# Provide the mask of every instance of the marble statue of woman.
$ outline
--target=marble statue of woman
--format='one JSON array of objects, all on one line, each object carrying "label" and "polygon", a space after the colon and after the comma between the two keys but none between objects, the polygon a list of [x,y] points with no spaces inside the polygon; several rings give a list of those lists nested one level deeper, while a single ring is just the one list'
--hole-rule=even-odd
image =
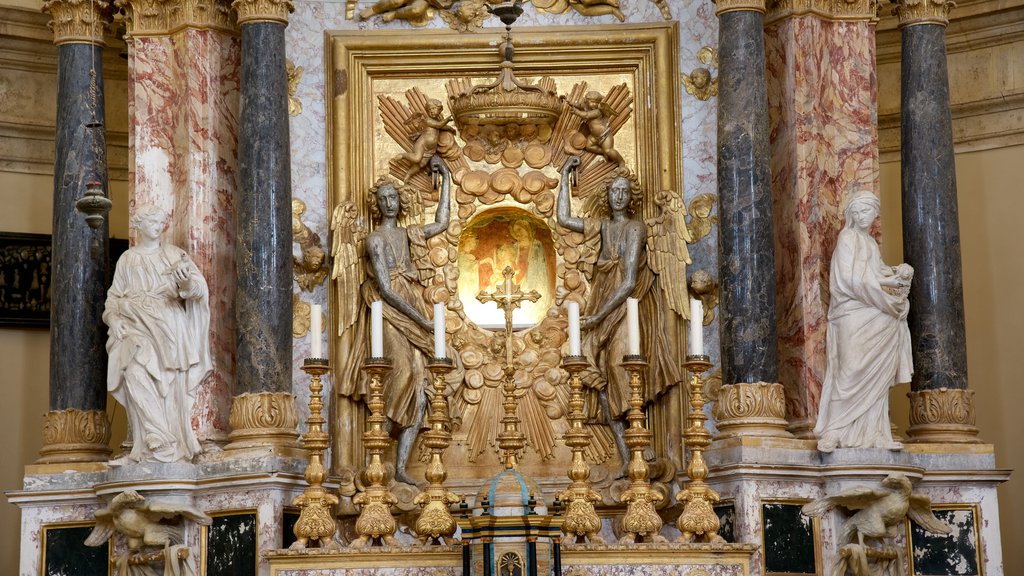
[{"label": "marble statue of woman", "polygon": [[845,212],[845,225],[838,238],[831,264],[830,289],[831,293],[826,340],[827,350],[827,366],[815,430],[819,451],[830,452],[838,447],[901,449],[902,445],[892,439],[888,409],[889,389],[898,383],[909,382],[913,371],[910,334],[906,319],[909,309],[907,295],[913,272],[909,265],[886,266],[881,258],[878,245],[869,232],[879,213],[879,200],[871,192],[858,192],[849,199]]},{"label": "marble statue of woman", "polygon": [[199,270],[182,249],[160,242],[168,216],[154,205],[144,205],[137,210],[130,223],[137,232],[136,244],[119,259],[102,317],[109,328],[107,347],[109,358],[107,389],[126,410],[132,442],[132,452],[110,463],[190,461],[201,449],[191,425],[191,414],[197,387],[210,371],[208,287]]}]

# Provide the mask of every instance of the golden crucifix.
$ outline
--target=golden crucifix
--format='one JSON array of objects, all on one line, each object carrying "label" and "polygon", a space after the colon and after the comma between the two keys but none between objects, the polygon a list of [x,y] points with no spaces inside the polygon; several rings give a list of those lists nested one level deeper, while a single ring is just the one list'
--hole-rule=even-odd
[{"label": "golden crucifix", "polygon": [[506,266],[502,273],[504,280],[500,285],[495,287],[495,291],[491,293],[481,291],[476,298],[482,303],[495,302],[499,308],[504,309],[506,344],[506,364],[509,368],[513,364],[512,351],[512,319],[513,311],[520,306],[523,301],[536,302],[542,296],[535,289],[525,293],[520,291],[520,287],[514,284],[513,279],[515,272],[511,266]]},{"label": "golden crucifix", "polygon": [[498,444],[504,455],[504,465],[506,469],[516,469],[518,453],[525,448],[526,442],[524,434],[518,429],[519,420],[516,411],[515,389],[513,347],[512,313],[525,299],[535,303],[541,296],[536,290],[524,293],[513,282],[514,271],[510,266],[506,266],[503,271],[504,282],[491,293],[481,292],[477,298],[482,303],[493,302],[505,312],[505,334],[506,364],[504,368],[505,380],[502,389],[504,398],[503,403],[504,415],[502,419],[503,429],[497,436]]}]

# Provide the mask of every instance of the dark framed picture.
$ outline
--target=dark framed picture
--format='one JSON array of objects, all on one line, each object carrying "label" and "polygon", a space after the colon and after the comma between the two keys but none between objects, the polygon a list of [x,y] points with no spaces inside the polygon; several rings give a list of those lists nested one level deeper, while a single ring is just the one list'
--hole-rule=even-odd
[{"label": "dark framed picture", "polygon": [[[45,234],[13,233],[0,232],[0,327],[23,328],[49,328],[51,303],[50,294],[52,270],[51,235]],[[118,257],[129,247],[126,239],[110,239],[110,251],[111,273]]]},{"label": "dark framed picture", "polygon": [[926,531],[911,520],[907,524],[908,538],[912,552],[910,566],[912,576],[983,576],[984,570],[980,530],[981,523],[980,512],[976,504],[934,504],[932,508],[935,516],[951,528],[950,534],[934,534]]}]

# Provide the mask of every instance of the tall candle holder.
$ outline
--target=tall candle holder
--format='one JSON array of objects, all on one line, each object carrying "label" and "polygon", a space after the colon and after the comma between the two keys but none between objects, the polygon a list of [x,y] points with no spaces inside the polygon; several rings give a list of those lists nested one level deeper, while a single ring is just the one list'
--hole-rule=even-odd
[{"label": "tall candle holder", "polygon": [[294,533],[297,539],[290,548],[308,548],[310,541],[318,541],[322,549],[337,549],[341,546],[332,539],[337,528],[331,508],[339,503],[338,497],[328,492],[322,485],[326,478],[326,473],[323,463],[323,454],[329,443],[329,435],[322,429],[326,419],[321,415],[323,409],[321,376],[329,371],[329,360],[322,358],[306,358],[302,368],[311,377],[310,390],[308,429],[302,438],[303,447],[309,452],[309,461],[305,473],[305,479],[309,485],[302,494],[294,499],[293,505],[300,507],[300,515],[294,526]]},{"label": "tall candle holder", "polygon": [[602,501],[601,495],[594,490],[589,480],[591,471],[583,453],[592,441],[591,434],[584,426],[584,402],[581,372],[587,368],[588,363],[585,357],[577,355],[563,356],[562,366],[569,374],[570,395],[568,419],[571,425],[564,435],[565,444],[572,449],[572,458],[568,473],[571,484],[556,497],[563,501],[566,509],[561,531],[568,536],[575,536],[577,544],[589,541],[593,543],[605,542],[598,534],[601,528],[601,521],[593,505]]},{"label": "tall candle holder", "polygon": [[652,434],[643,426],[646,418],[643,409],[643,374],[647,368],[648,364],[642,355],[628,355],[623,357],[621,365],[629,374],[630,399],[627,417],[629,428],[624,432],[625,442],[632,454],[627,470],[631,485],[622,495],[622,501],[627,503],[627,509],[622,521],[622,528],[625,533],[620,542],[629,543],[649,541],[662,542],[667,541],[660,533],[663,523],[655,508],[655,504],[664,497],[650,486],[649,470],[644,454],[652,439]]},{"label": "tall candle holder", "polygon": [[379,357],[370,357],[365,360],[363,368],[370,376],[369,391],[367,402],[369,413],[366,419],[366,430],[363,434],[363,443],[369,456],[369,461],[364,473],[365,488],[353,497],[353,503],[362,507],[355,524],[355,530],[358,536],[349,546],[360,547],[382,543],[389,545],[398,545],[393,535],[397,529],[397,523],[391,512],[391,506],[399,501],[387,488],[387,472],[382,460],[382,455],[391,444],[390,436],[384,427],[388,418],[384,415],[385,403],[383,392],[383,378],[391,369],[390,359]]},{"label": "tall candle holder", "polygon": [[676,500],[685,506],[676,523],[681,535],[677,542],[692,542],[698,538],[707,542],[725,542],[719,534],[720,521],[712,506],[720,500],[720,495],[705,482],[709,471],[702,454],[711,441],[711,434],[705,427],[706,416],[704,412],[704,381],[702,375],[712,366],[709,357],[705,355],[688,355],[684,366],[692,374],[688,384],[691,409],[687,416],[687,425],[683,435],[685,442],[692,452],[686,472],[690,479],[685,488],[676,495]]},{"label": "tall candle holder", "polygon": [[426,467],[425,477],[429,485],[414,499],[414,503],[424,507],[414,526],[421,545],[430,542],[435,544],[450,543],[457,526],[455,519],[450,510],[450,505],[460,502],[462,498],[445,488],[444,483],[448,474],[443,461],[443,454],[450,444],[451,439],[450,428],[451,424],[447,398],[445,394],[446,384],[445,376],[453,369],[453,361],[448,358],[433,358],[427,367],[433,376],[433,385],[434,393],[430,403],[429,430],[422,435],[424,445],[430,450],[430,459]]}]

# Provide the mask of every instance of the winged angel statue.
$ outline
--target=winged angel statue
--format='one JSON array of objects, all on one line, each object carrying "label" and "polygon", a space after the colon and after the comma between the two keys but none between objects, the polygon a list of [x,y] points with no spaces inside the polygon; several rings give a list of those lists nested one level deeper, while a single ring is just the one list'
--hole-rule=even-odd
[{"label": "winged angel statue", "polygon": [[855,512],[841,527],[839,557],[831,576],[843,576],[848,573],[854,576],[901,576],[902,560],[899,556],[899,549],[868,546],[867,541],[873,540],[880,541],[897,536],[899,525],[908,517],[925,530],[935,533],[948,534],[952,529],[932,514],[930,498],[922,494],[913,492],[910,480],[903,474],[894,473],[883,479],[881,488],[860,486],[849,489],[832,496],[826,496],[804,505],[802,512],[809,516],[821,516],[833,508],[842,507]]},{"label": "winged angel statue", "polygon": [[[364,394],[365,377],[357,371],[365,356],[367,301],[384,299],[386,332],[392,330],[395,348],[384,337],[395,364],[390,379],[423,386],[423,359],[430,354],[425,323],[430,304],[447,302],[447,328],[458,369],[449,375],[455,425],[462,427],[464,455],[471,462],[492,447],[499,429],[504,338],[474,325],[457,297],[460,251],[473,251],[459,242],[479,209],[495,204],[518,209],[551,230],[555,250],[561,255],[553,299],[558,304],[568,299],[589,303],[590,348],[600,365],[589,380],[593,388],[603,390],[614,431],[595,418],[589,425],[595,439],[586,454],[594,462],[606,462],[618,451],[625,454],[619,418],[627,406],[628,379],[618,364],[621,359],[622,305],[627,296],[639,297],[645,317],[644,353],[652,360],[647,399],[655,402],[682,378],[677,361],[682,352],[679,325],[688,314],[684,267],[689,263],[685,209],[677,193],[663,191],[644,201],[644,221],[630,216],[641,197],[638,179],[623,166],[610,138],[630,120],[632,98],[625,84],[608,88],[601,98],[602,124],[597,135],[591,122],[574,112],[586,107],[587,82],[578,82],[562,101],[562,114],[554,124],[458,125],[454,131],[439,99],[430,99],[416,87],[405,92],[405,103],[385,94],[377,97],[384,130],[403,151],[388,161],[390,183],[381,182],[369,200],[370,210],[381,213],[380,223],[369,236],[360,221],[360,210],[355,203],[339,204],[332,219],[335,292],[338,298],[339,334],[345,344],[338,381],[339,393],[356,399]],[[543,460],[551,459],[568,411],[568,393],[559,364],[568,326],[564,312],[554,306],[532,329],[513,335],[519,364],[516,377],[518,409],[531,448]],[[388,415],[401,429],[396,477],[400,479],[417,430],[423,394],[404,385],[386,385]],[[559,180],[550,174],[567,165],[579,175],[578,188],[587,218],[564,220],[554,209]],[[480,93],[468,78],[447,80],[448,103]],[[520,228],[510,225],[507,249],[531,250]],[[609,202],[612,183],[617,193],[625,185],[626,206]],[[544,77],[535,84],[546,93],[554,93],[555,81]],[[680,446],[662,447],[677,462],[681,457]],[[434,222],[422,223],[427,208],[435,206]],[[401,298],[387,298],[398,286],[404,286]],[[374,234],[382,250],[374,257]],[[664,416],[666,422],[683,418],[678,414]],[[449,185],[456,206],[449,208]]]},{"label": "winged angel statue", "polygon": [[[179,503],[150,502],[134,490],[126,490],[113,498],[110,505],[97,511],[95,515],[97,524],[84,543],[89,546],[102,546],[117,532],[127,538],[128,552],[115,559],[118,576],[157,576],[158,572],[153,569],[151,564],[162,560],[164,565],[163,574],[167,576],[194,576],[198,573],[194,560],[189,554],[189,547],[184,545],[182,519],[187,519],[202,525],[210,525],[212,520],[208,515],[190,505]],[[147,554],[142,551],[148,547],[159,547],[162,549]]]}]

